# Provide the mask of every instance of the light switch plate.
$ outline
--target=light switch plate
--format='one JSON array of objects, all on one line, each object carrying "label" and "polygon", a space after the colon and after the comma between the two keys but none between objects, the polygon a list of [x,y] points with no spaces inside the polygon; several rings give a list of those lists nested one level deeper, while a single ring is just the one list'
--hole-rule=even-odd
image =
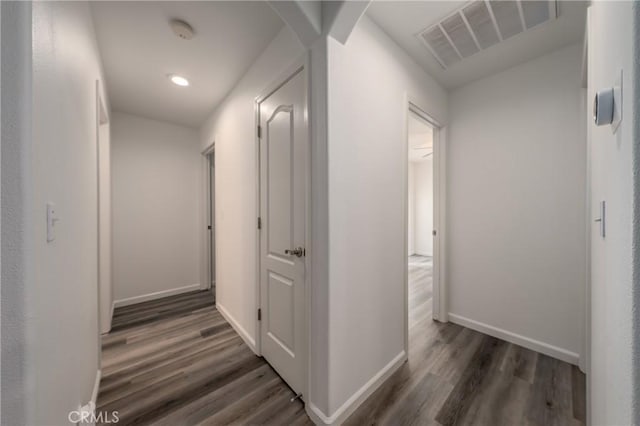
[{"label": "light switch plate", "polygon": [[611,124],[612,133],[615,134],[621,123],[623,116],[622,105],[623,107],[622,90],[623,75],[623,71],[621,68],[617,74],[613,89],[614,93],[614,105],[613,118]]}]

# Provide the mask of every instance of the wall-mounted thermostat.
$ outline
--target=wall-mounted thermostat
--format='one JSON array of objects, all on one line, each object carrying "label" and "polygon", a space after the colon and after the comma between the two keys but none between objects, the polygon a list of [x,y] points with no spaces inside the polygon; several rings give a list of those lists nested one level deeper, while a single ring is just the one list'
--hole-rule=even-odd
[{"label": "wall-mounted thermostat", "polygon": [[595,124],[599,126],[611,124],[613,120],[614,102],[614,91],[612,87],[598,91],[595,95],[593,106],[593,111]]},{"label": "wall-mounted thermostat", "polygon": [[620,70],[616,79],[614,87],[603,89],[596,92],[593,104],[593,109],[594,121],[597,126],[610,125],[612,126],[612,132],[615,133],[619,126],[622,119],[622,70]]}]

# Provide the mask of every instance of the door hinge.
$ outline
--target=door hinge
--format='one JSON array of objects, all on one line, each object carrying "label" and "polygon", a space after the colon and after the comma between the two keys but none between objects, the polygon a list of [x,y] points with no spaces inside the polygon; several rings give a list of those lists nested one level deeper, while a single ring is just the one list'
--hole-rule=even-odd
[{"label": "door hinge", "polygon": [[257,227],[259,230],[262,229],[262,224],[261,217],[258,217],[257,220]]},{"label": "door hinge", "polygon": [[432,233],[433,236],[436,236],[437,235],[437,231],[435,230],[433,230]]},{"label": "door hinge", "polygon": [[258,312],[257,316],[258,314],[258,321],[261,321],[261,310],[259,307]]},{"label": "door hinge", "polygon": [[257,127],[257,134],[259,139],[261,138],[262,134],[261,130],[261,126],[259,124]]}]

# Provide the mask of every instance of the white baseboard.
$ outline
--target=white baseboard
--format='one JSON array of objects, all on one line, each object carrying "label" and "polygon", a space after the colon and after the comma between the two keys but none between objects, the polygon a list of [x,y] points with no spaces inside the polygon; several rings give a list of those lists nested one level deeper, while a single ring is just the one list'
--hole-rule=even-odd
[{"label": "white baseboard", "polygon": [[114,307],[116,308],[135,304],[171,296],[193,291],[196,291],[201,289],[200,283],[190,285],[181,287],[152,293],[118,300],[114,301]]},{"label": "white baseboard", "polygon": [[467,318],[450,312],[448,315],[450,321],[454,323],[480,332],[532,350],[578,366],[580,357],[577,353],[530,338],[502,329]]},{"label": "white baseboard", "polygon": [[72,412],[69,419],[72,423],[78,426],[95,426],[96,422],[97,406],[97,401],[101,378],[101,369],[97,369],[95,380],[90,400],[87,403],[78,407],[77,411]]},{"label": "white baseboard", "polygon": [[357,391],[331,415],[327,416],[316,406],[312,402],[307,405],[307,413],[315,424],[324,424],[328,425],[341,424],[374,392],[406,361],[407,355],[404,350],[396,356]]},{"label": "white baseboard", "polygon": [[108,334],[111,330],[112,321],[114,313],[115,307],[115,301],[112,301],[111,307],[110,310],[110,315],[108,321],[108,325],[105,330],[103,330],[102,329],[101,334]]},{"label": "white baseboard", "polygon": [[221,314],[240,336],[256,355],[258,355],[256,344],[255,340],[223,306],[216,302],[216,308]]},{"label": "white baseboard", "polygon": [[90,402],[92,402],[94,407],[96,407],[99,390],[101,379],[101,369],[97,369],[96,375],[93,389]]}]

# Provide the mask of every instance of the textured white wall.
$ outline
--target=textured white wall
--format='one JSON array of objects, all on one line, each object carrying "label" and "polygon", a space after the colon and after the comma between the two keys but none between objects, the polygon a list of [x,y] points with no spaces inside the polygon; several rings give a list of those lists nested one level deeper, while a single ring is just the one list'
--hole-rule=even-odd
[{"label": "textured white wall", "polygon": [[408,261],[404,256],[406,211],[404,205],[407,178],[406,159],[407,94],[438,121],[445,123],[447,112],[447,93],[420,68],[378,27],[365,16],[358,24],[345,46],[330,38],[328,53],[328,89],[329,253],[329,410],[328,415],[339,414],[347,401],[380,371],[404,353],[404,276]]},{"label": "textured white wall", "polygon": [[[640,383],[637,379],[640,368],[638,321],[640,302],[638,287],[638,240],[640,225],[638,210],[638,137],[639,133],[638,108],[638,45],[632,41],[638,39],[638,6],[633,2],[593,2],[590,8],[589,38],[588,107],[590,112],[595,91],[614,86],[617,73],[623,69],[623,120],[617,133],[613,134],[609,126],[597,127],[589,120],[591,155],[591,185],[590,210],[592,259],[591,280],[591,357],[588,377],[590,394],[589,401],[591,425],[621,425],[640,424]],[[591,221],[599,216],[597,203],[606,200],[606,238],[602,239],[598,233],[598,224]]]},{"label": "textured white wall", "polygon": [[256,181],[255,98],[296,59],[304,52],[291,29],[284,27],[223,102],[203,125],[200,131],[201,148],[209,147],[215,140],[216,167],[215,171],[216,189],[216,209],[215,213],[217,258],[216,279],[216,302],[233,322],[235,326],[250,344],[256,340],[256,282],[257,278],[256,263]]},{"label": "textured white wall", "polygon": [[113,268],[114,298],[117,303],[132,298],[138,298],[156,293],[196,289],[200,287],[200,235],[205,233],[201,225],[201,214],[204,200],[201,196],[202,179],[200,142],[197,130],[175,124],[153,120],[119,112],[114,112],[111,119],[113,199]]},{"label": "textured white wall", "polygon": [[582,348],[586,259],[585,252],[586,139],[582,130],[580,95],[582,50],[580,45],[573,45],[455,90],[450,96],[450,122],[448,142],[448,275],[450,320],[465,320],[466,325],[481,326],[485,332],[499,331],[504,339],[521,338],[520,344],[535,344],[537,349],[576,363]]},{"label": "textured white wall", "polygon": [[[1,131],[1,224],[2,230],[1,249],[0,334],[1,338],[0,389],[1,400],[0,423],[15,425],[27,424],[28,391],[33,390],[34,374],[26,372],[28,314],[32,311],[27,302],[27,275],[26,258],[28,247],[27,220],[29,208],[25,191],[28,181],[26,163],[31,154],[32,98],[32,42],[31,19],[32,10],[30,2],[0,2],[1,24]],[[33,293],[29,293],[29,303],[33,304]]]},{"label": "textured white wall", "polygon": [[[22,164],[28,179],[23,191],[27,196],[30,213],[25,216],[29,248],[26,253],[27,287],[26,301],[31,322],[28,331],[26,369],[28,377],[27,424],[68,424],[68,412],[90,401],[98,368],[99,334],[98,325],[97,212],[96,80],[104,81],[88,2],[33,2],[32,7],[33,100],[32,145],[28,161]],[[55,226],[56,240],[47,243],[45,214],[47,202],[54,202],[60,220]]]}]

